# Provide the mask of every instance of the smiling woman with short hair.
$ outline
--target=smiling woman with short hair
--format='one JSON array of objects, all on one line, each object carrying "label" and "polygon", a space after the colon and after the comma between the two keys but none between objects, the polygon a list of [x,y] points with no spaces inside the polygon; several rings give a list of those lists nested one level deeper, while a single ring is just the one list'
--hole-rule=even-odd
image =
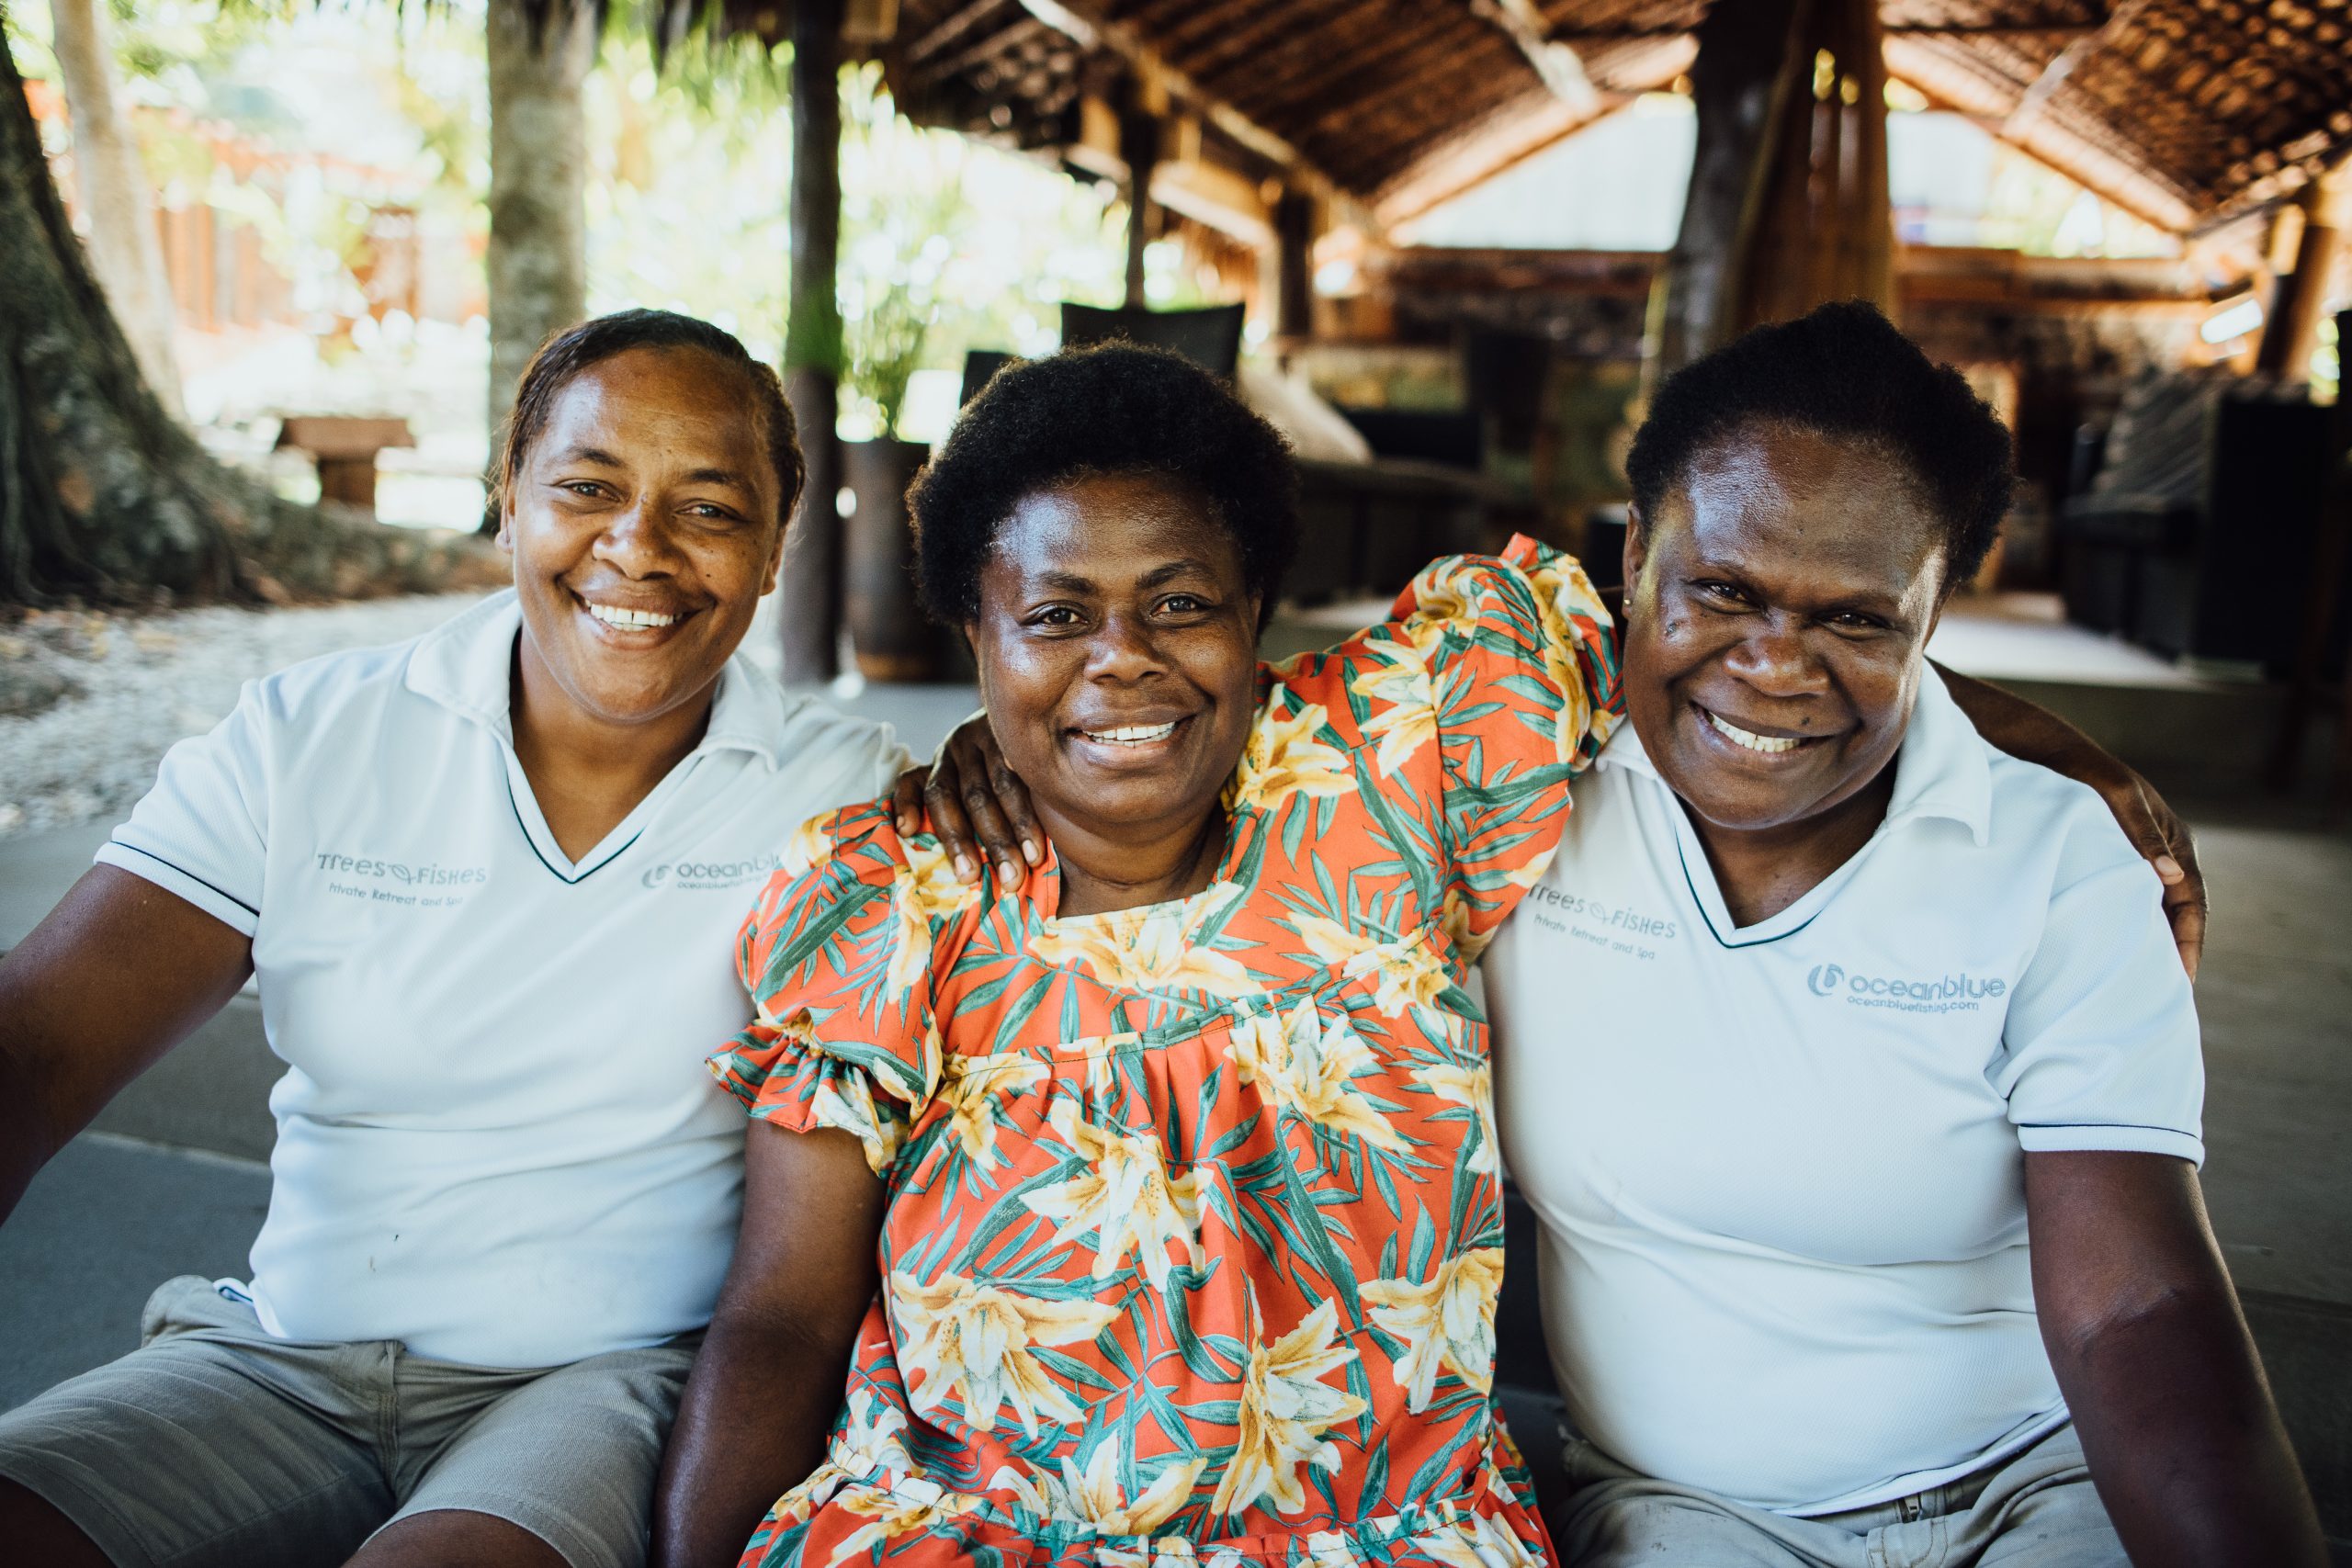
[{"label": "smiling woman with short hair", "polygon": [[718,327],[664,311],[623,311],[560,333],[526,373],[498,488],[500,543],[513,554],[514,585],[406,645],[334,654],[248,683],[234,714],[166,757],[156,785],[62,904],[0,966],[0,1210],[115,1091],[256,977],[270,1048],[283,1059],[270,1205],[245,1280],[171,1280],[149,1302],[143,1347],[0,1417],[0,1556],[44,1564],[452,1563],[635,1568],[664,1429],[724,1269],[741,1199],[741,1117],[701,1067],[707,1040],[751,1019],[727,963],[729,939],[791,820],[886,787],[903,758],[888,730],[786,694],[735,652],[775,579],[802,464],[775,376]]},{"label": "smiling woman with short hair", "polygon": [[2008,440],[1993,413],[1865,304],[1758,330],[1668,379],[1632,450],[1623,678],[1629,716],[1583,781],[1558,856],[1488,956],[1501,1131],[1515,1178],[1539,1216],[1546,1336],[1574,1426],[1559,1536],[1570,1561],[1607,1568],[1666,1562],[1865,1568],[1894,1562],[2077,1568],[2323,1562],[2316,1526],[2204,1217],[2197,1182],[2202,1076],[2196,1014],[2154,874],[2093,791],[1981,739],[1924,655],[1938,617],[1985,553],[2009,494]]},{"label": "smiling woman with short hair", "polygon": [[746,925],[739,957],[761,1019],[713,1061],[752,1113],[744,1232],[666,1461],[655,1545],[667,1568],[860,1562],[1289,1568],[1304,1561],[1534,1568],[1552,1554],[1490,1394],[1503,1233],[1482,1020],[1462,987],[1470,963],[1556,842],[1569,779],[1606,733],[1612,680],[1603,612],[1575,566],[1531,543],[1430,567],[1383,625],[1321,659],[1261,667],[1255,639],[1297,527],[1282,441],[1207,374],[1162,353],[1109,345],[1001,372],[974,403],[914,493],[926,596],[972,640],[993,734],[1026,782],[1051,848],[1035,875],[960,884],[933,832],[900,833],[885,800],[814,823]]}]

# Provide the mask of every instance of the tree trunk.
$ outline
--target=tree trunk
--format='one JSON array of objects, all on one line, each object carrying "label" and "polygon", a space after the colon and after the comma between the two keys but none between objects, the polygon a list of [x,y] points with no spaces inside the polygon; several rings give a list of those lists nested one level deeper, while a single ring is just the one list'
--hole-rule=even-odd
[{"label": "tree trunk", "polygon": [[585,316],[585,137],[582,85],[595,55],[597,7],[582,0],[489,0],[487,51],[491,137],[490,227],[485,258],[492,344],[488,411],[493,441],[502,441],[522,371],[546,339]]},{"label": "tree trunk", "polygon": [[1739,284],[1755,246],[1784,105],[1796,89],[1798,43],[1809,0],[1747,0],[1714,6],[1701,24],[1691,76],[1698,122],[1694,159],[1680,231],[1654,293],[1646,384],[1728,341],[1738,308]]},{"label": "tree trunk", "polygon": [[791,252],[788,313],[784,352],[786,389],[794,412],[807,468],[807,480],[797,517],[793,521],[780,590],[785,679],[797,684],[830,681],[837,671],[842,602],[842,525],[836,502],[842,472],[836,427],[839,380],[844,367],[844,333],[837,290],[841,213],[840,150],[842,130],[839,82],[842,0],[797,0],[792,20],[791,107],[793,141],[789,213]]},{"label": "tree trunk", "polygon": [[71,121],[74,159],[82,199],[89,218],[89,259],[152,390],[169,412],[182,414],[174,337],[175,311],[155,222],[152,192],[130,124],[117,96],[106,0],[51,0],[53,42]]},{"label": "tree trunk", "polygon": [[452,553],[431,536],[360,523],[345,514],[288,503],[212,459],[157,400],[93,277],[51,177],[19,73],[4,42],[0,44],[0,604],[36,604],[69,600],[143,604],[163,596],[239,600],[433,586],[447,572]]}]

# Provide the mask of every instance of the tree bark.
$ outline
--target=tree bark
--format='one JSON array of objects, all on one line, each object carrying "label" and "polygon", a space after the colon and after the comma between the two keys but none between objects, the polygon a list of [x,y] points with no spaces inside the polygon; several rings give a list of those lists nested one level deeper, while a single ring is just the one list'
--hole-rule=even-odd
[{"label": "tree bark", "polygon": [[183,412],[174,342],[175,310],[156,227],[153,194],[131,129],[118,96],[106,0],[51,0],[53,43],[70,117],[78,183],[89,222],[89,261],[157,400],[176,416]]},{"label": "tree bark", "polygon": [[395,591],[438,585],[457,558],[434,536],[376,526],[334,511],[288,503],[211,458],[157,400],[96,282],[52,183],[19,73],[5,43],[0,43],[0,604],[153,603],[158,596],[237,600]]},{"label": "tree bark", "polygon": [[1810,0],[1745,0],[1713,6],[1698,30],[1699,51],[1690,72],[1698,121],[1694,159],[1680,230],[1653,297],[1645,381],[1649,384],[1729,340],[1736,313],[1739,284],[1755,247],[1784,106],[1796,86],[1799,63],[1794,58]]},{"label": "tree bark", "polygon": [[807,465],[807,480],[797,517],[793,523],[780,592],[785,678],[795,684],[830,681],[837,671],[842,604],[842,525],[835,500],[842,480],[836,425],[839,381],[844,367],[844,333],[837,290],[841,217],[840,152],[842,130],[839,83],[842,0],[797,0],[792,20],[791,107],[793,143],[789,201],[791,258],[784,378]]},{"label": "tree bark", "polygon": [[596,51],[596,6],[580,0],[489,0],[487,53],[491,133],[490,227],[485,259],[492,345],[488,411],[493,440],[502,441],[521,373],[547,338],[585,316],[585,134],[582,88]]}]

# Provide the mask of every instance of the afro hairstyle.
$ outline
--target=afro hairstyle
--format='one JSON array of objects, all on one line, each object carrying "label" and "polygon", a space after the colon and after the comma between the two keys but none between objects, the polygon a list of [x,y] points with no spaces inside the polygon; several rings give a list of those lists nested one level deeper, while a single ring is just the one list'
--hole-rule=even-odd
[{"label": "afro hairstyle", "polygon": [[1874,446],[1906,467],[1946,529],[1947,585],[1972,578],[1991,547],[2013,492],[2012,448],[2007,428],[1954,368],[1935,363],[1869,303],[1857,300],[1823,305],[1798,321],[1758,327],[1671,375],[1662,384],[1626,457],[1628,477],[1641,517],[1655,518],[1666,494],[1685,479],[1694,460],[1724,442],[1760,426],[1787,426]]},{"label": "afro hairstyle", "polygon": [[917,540],[916,579],[924,609],[945,626],[962,626],[978,616],[980,572],[1001,528],[1023,499],[1080,477],[1140,473],[1160,475],[1204,501],[1238,549],[1246,587],[1259,598],[1261,620],[1271,612],[1295,548],[1298,531],[1296,473],[1284,438],[1214,375],[1167,351],[1112,342],[1005,367],[973,400],[908,493]]}]

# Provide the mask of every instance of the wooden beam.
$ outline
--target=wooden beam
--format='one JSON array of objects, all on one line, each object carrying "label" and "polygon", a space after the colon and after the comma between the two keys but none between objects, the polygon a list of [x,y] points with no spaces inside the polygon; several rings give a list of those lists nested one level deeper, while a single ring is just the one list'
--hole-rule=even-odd
[{"label": "wooden beam", "polygon": [[1133,30],[1102,14],[1097,0],[1019,0],[1024,10],[1086,49],[1102,49],[1119,57],[1146,80],[1155,82],[1169,96],[1188,101],[1225,136],[1290,174],[1293,180],[1318,189],[1318,193],[1354,205],[1351,193],[1283,138],[1255,122],[1170,65]]},{"label": "wooden beam", "polygon": [[2347,229],[2352,231],[2352,162],[2346,162],[2306,186],[2298,199],[2305,217],[2293,269],[2278,277],[2257,355],[2256,371],[2293,383],[2303,380],[2317,340],[2326,287]]},{"label": "wooden beam", "polygon": [[1511,40],[1548,91],[1572,110],[1589,118],[1599,112],[1599,98],[1586,74],[1581,59],[1571,45],[1553,33],[1533,0],[1469,0],[1472,13],[1498,26]]},{"label": "wooden beam", "polygon": [[2114,39],[2145,5],[2147,0],[2116,0],[2102,26],[2075,39],[2046,65],[2035,81],[2029,85],[2004,124],[2007,133],[2015,137],[2042,113],[2048,103],[2083,60]]},{"label": "wooden beam", "polygon": [[793,147],[789,197],[790,255],[789,299],[784,355],[786,389],[796,418],[808,476],[797,517],[791,524],[780,589],[785,679],[791,683],[821,683],[836,674],[842,596],[842,532],[836,500],[842,475],[836,431],[839,380],[844,369],[844,333],[837,293],[841,208],[840,164],[841,123],[840,89],[842,0],[797,0],[792,19],[791,103]]}]

